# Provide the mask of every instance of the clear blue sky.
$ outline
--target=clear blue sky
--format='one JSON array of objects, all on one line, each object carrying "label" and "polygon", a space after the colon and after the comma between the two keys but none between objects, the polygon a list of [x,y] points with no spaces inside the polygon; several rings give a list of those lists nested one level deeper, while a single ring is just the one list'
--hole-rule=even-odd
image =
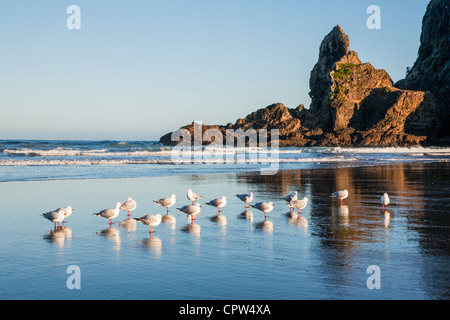
[{"label": "clear blue sky", "polygon": [[[275,102],[281,102],[291,108],[302,104],[309,106],[309,75],[318,58],[319,45],[326,34],[338,23],[349,36],[351,49],[357,51],[361,60],[388,71],[394,81],[404,78],[406,67],[413,65],[417,55],[422,19],[429,0],[348,0],[344,1],[258,0],[130,0],[126,1],[64,0],[2,0],[0,6],[0,139],[76,139],[153,140],[194,120],[210,124],[225,124]],[[81,30],[70,30],[66,28],[67,6],[75,4],[81,8]],[[381,7],[381,30],[368,30],[366,8],[373,3]]]}]

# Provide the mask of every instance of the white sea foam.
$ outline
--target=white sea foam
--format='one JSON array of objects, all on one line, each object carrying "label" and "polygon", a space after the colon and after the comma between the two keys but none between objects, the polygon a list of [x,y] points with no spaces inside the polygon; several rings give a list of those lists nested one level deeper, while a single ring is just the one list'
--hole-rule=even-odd
[{"label": "white sea foam", "polygon": [[2,152],[5,154],[11,154],[29,156],[52,157],[64,157],[87,156],[100,156],[104,157],[115,156],[170,156],[172,150],[147,151],[137,150],[139,151],[116,152],[112,151],[108,151],[108,149],[88,150],[77,150],[69,149],[58,148],[54,149],[47,150],[33,149],[27,149],[9,150],[7,149]]}]

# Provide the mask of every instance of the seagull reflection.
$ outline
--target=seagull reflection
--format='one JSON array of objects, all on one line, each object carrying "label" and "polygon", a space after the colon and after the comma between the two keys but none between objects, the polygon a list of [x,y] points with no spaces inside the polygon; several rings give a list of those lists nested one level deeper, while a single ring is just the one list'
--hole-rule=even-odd
[{"label": "seagull reflection", "polygon": [[270,234],[274,233],[273,232],[273,222],[272,222],[268,220],[264,220],[264,221],[255,224],[255,226],[256,228],[266,232]]},{"label": "seagull reflection", "polygon": [[308,220],[305,218],[300,214],[293,212],[289,212],[285,215],[289,218],[288,223],[300,228],[304,229],[306,231],[308,228]]},{"label": "seagull reflection", "polygon": [[172,230],[173,228],[174,230],[176,223],[176,219],[173,215],[167,214],[162,216],[162,222],[168,224]]},{"label": "seagull reflection", "polygon": [[63,248],[65,246],[65,242],[66,240],[70,240],[72,237],[72,231],[69,227],[65,226],[63,226],[56,229],[49,230],[42,238],[52,243],[56,243],[57,244],[59,248]]},{"label": "seagull reflection", "polygon": [[135,231],[137,225],[136,220],[132,219],[126,219],[128,220],[119,221],[117,225],[125,229],[129,232]]},{"label": "seagull reflection", "polygon": [[194,235],[197,237],[201,236],[200,235],[201,228],[200,225],[193,223],[189,223],[184,227],[180,229],[181,231],[193,234]]},{"label": "seagull reflection", "polygon": [[291,211],[289,213],[288,211],[285,215],[286,217],[290,219],[294,219],[298,218],[299,214],[295,212]]},{"label": "seagull reflection", "polygon": [[150,238],[143,239],[141,243],[147,248],[151,251],[156,252],[154,253],[161,254],[162,252],[162,241],[160,238],[152,236],[148,237]]},{"label": "seagull reflection", "polygon": [[218,214],[214,216],[209,219],[213,222],[215,222],[221,225],[226,225],[227,223],[227,218],[222,214]]},{"label": "seagull reflection", "polygon": [[102,236],[111,241],[114,242],[115,246],[114,248],[115,250],[119,250],[121,245],[120,232],[119,230],[111,226],[110,226],[106,229],[104,229],[97,232],[97,234]]},{"label": "seagull reflection", "polygon": [[349,216],[348,218],[349,212],[349,208],[347,205],[343,205],[338,207],[333,207],[332,211],[333,215],[334,216],[338,218],[340,223],[347,225],[349,222]]},{"label": "seagull reflection", "polygon": [[250,210],[246,210],[242,212],[239,216],[240,219],[246,219],[250,221],[253,221],[253,214]]},{"label": "seagull reflection", "polygon": [[391,215],[389,211],[385,210],[381,210],[381,211],[380,215],[383,222],[385,228],[387,228],[389,227]]}]

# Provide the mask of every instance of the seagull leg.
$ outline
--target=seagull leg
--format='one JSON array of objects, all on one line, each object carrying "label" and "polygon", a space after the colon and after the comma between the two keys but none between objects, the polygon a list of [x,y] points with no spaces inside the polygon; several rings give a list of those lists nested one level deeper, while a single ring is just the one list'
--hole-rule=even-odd
[{"label": "seagull leg", "polygon": [[343,200],[341,198],[341,207],[343,204]]},{"label": "seagull leg", "polygon": [[130,212],[129,210],[127,214],[128,220],[130,219]]}]

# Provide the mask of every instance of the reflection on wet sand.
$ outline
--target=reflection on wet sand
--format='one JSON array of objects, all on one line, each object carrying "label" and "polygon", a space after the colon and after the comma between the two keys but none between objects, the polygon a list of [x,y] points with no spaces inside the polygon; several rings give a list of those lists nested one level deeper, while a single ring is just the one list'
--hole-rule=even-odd
[{"label": "reflection on wet sand", "polygon": [[176,225],[176,219],[173,215],[167,214],[162,216],[162,222],[170,226],[171,229],[175,229]]},{"label": "reflection on wet sand", "polygon": [[308,220],[305,218],[300,214],[293,212],[288,212],[287,211],[286,216],[288,219],[288,223],[295,226],[305,230],[305,232],[308,228]]},{"label": "reflection on wet sand", "polygon": [[273,228],[274,228],[273,222],[268,220],[264,220],[264,221],[256,223],[255,224],[255,228],[258,229],[259,229],[270,234],[274,233],[273,232]]},{"label": "reflection on wet sand", "polygon": [[[386,191],[391,199],[391,209],[395,213],[397,207],[410,208],[406,215],[407,221],[415,226],[427,224],[427,219],[435,220],[439,215],[427,215],[427,212],[440,210],[438,202],[427,202],[427,183],[435,183],[450,177],[450,164],[440,164],[433,170],[434,163],[399,163],[398,165],[357,167],[329,168],[306,170],[283,170],[274,175],[262,175],[251,173],[245,173],[239,174],[239,179],[258,186],[259,192],[276,199],[280,199],[292,190],[298,190],[301,195],[306,195],[314,200],[310,206],[311,214],[309,224],[320,237],[324,245],[335,243],[336,240],[346,242],[345,247],[359,245],[358,241],[376,241],[374,225],[369,225],[367,221],[373,219],[374,212],[370,208],[379,208],[380,198]],[[329,197],[335,190],[347,189],[349,193],[345,206],[339,207]],[[383,223],[386,227],[390,225],[392,212],[387,215],[383,215]],[[415,228],[427,238],[429,228]],[[422,245],[433,244],[427,241],[421,241]],[[443,171],[442,165],[449,169]]]},{"label": "reflection on wet sand", "polygon": [[117,223],[118,226],[123,228],[127,230],[128,232],[132,232],[136,230],[137,226],[136,220],[134,219],[126,219],[128,220],[124,220]]},{"label": "reflection on wet sand", "polygon": [[250,221],[253,221],[253,215],[252,211],[248,210],[246,210],[242,212],[238,217],[241,219],[246,219]]},{"label": "reflection on wet sand", "polygon": [[66,244],[66,240],[71,240],[72,236],[72,231],[69,227],[65,226],[63,226],[58,228],[47,231],[47,232],[43,237],[43,238],[51,243],[56,243],[59,248],[63,248]]},{"label": "reflection on wet sand", "polygon": [[389,227],[391,215],[389,211],[385,210],[381,210],[381,212],[380,214],[384,227],[387,228]]},{"label": "reflection on wet sand", "polygon": [[341,205],[343,206],[333,206],[332,209],[332,220],[333,224],[337,224],[347,226],[349,223],[349,206],[345,205]]},{"label": "reflection on wet sand", "polygon": [[151,251],[157,253],[159,256],[162,252],[162,241],[160,238],[153,236],[151,236],[151,237],[143,239],[141,243],[142,243],[142,245]]},{"label": "reflection on wet sand", "polygon": [[215,222],[221,225],[225,225],[227,224],[227,220],[226,216],[225,216],[222,214],[218,214],[209,218],[213,222]]},{"label": "reflection on wet sand", "polygon": [[114,247],[115,250],[120,250],[121,246],[121,244],[120,231],[117,229],[111,226],[108,227],[108,228],[98,231],[97,234],[104,237],[110,241],[112,241],[113,242],[115,246]]},{"label": "reflection on wet sand", "polygon": [[188,233],[190,233],[197,237],[200,237],[200,234],[201,228],[199,224],[191,223],[188,224],[180,229],[182,231]]}]

